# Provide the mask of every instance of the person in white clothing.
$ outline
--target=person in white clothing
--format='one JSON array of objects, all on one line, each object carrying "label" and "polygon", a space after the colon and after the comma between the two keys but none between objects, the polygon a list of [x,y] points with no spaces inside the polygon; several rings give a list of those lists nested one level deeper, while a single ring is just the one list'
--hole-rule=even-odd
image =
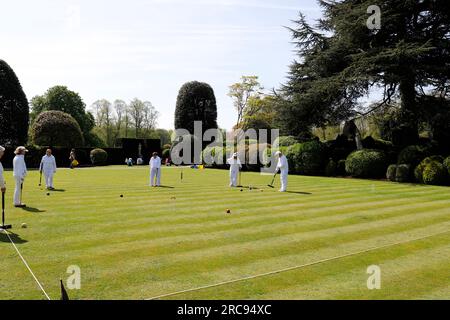
[{"label": "person in white clothing", "polygon": [[150,160],[150,185],[153,187],[158,187],[160,186],[161,174],[161,158],[159,157],[157,152],[154,152]]},{"label": "person in white clothing", "polygon": [[239,159],[238,158],[238,154],[236,153],[235,152],[231,158],[227,160],[227,162],[230,166],[230,187],[237,187],[238,179],[238,175],[241,168],[242,170],[242,165]]},{"label": "person in white clothing", "polygon": [[[1,161],[0,164],[0,189],[2,193],[5,193],[6,191],[6,183],[4,179],[3,170],[4,172],[3,167]],[[5,148],[1,146],[0,147],[0,160],[3,156],[5,151]]]},{"label": "person in white clothing", "polygon": [[44,173],[45,178],[46,186],[48,190],[54,190],[53,181],[54,175],[56,172],[57,167],[56,166],[56,162],[55,158],[52,154],[52,150],[51,149],[47,149],[46,151],[46,155],[43,156],[40,165],[40,171]]},{"label": "person in white clothing", "polygon": [[21,195],[23,183],[27,174],[27,170],[25,162],[25,154],[29,151],[25,147],[21,146],[14,151],[16,155],[13,160],[13,175],[15,179],[14,205],[16,207],[23,208],[27,206],[21,202]]},{"label": "person in white clothing", "polygon": [[276,151],[276,156],[278,157],[277,170],[278,171],[280,171],[280,175],[281,185],[280,192],[286,192],[287,190],[288,180],[288,176],[289,168],[288,161],[285,155],[283,155],[281,151]]}]

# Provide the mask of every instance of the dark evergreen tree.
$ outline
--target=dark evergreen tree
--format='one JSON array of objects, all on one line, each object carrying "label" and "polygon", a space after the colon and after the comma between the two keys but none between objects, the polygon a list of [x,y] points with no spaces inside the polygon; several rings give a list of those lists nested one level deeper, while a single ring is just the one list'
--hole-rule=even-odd
[{"label": "dark evergreen tree", "polygon": [[189,130],[190,134],[194,134],[194,121],[201,121],[203,125],[203,132],[209,129],[217,128],[217,108],[215,95],[213,90],[209,84],[195,81],[193,82],[189,82],[183,85],[180,90],[177,99],[175,115],[175,129],[184,129]]},{"label": "dark evergreen tree", "polygon": [[374,109],[363,110],[359,100],[376,86],[382,88],[384,95],[375,108],[380,108],[395,100],[400,101],[401,109],[397,133],[410,136],[412,141],[418,138],[418,124],[430,104],[435,105],[448,105],[450,94],[450,8],[448,0],[381,0],[376,3],[381,10],[381,25],[379,29],[368,28],[367,21],[369,17],[368,8],[375,3],[370,0],[345,0],[341,1],[319,0],[325,14],[315,27],[310,26],[302,14],[291,31],[298,50],[299,59],[291,66],[288,83],[283,87],[280,94],[283,101],[278,120],[288,134],[298,135],[307,131],[313,126],[321,127],[338,123],[369,112]]},{"label": "dark evergreen tree", "polygon": [[26,96],[16,75],[10,66],[4,61],[0,59],[0,145],[14,146],[25,145],[27,141],[29,122],[29,106]]}]

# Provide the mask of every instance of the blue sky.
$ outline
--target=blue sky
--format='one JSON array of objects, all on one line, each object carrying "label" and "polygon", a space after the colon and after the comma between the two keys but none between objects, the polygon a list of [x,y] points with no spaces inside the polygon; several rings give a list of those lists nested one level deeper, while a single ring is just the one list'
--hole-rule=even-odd
[{"label": "blue sky", "polygon": [[178,90],[184,82],[195,80],[207,82],[214,88],[218,104],[218,121],[220,127],[230,129],[236,120],[236,113],[227,94],[229,85],[238,81],[241,75],[258,75],[265,88],[278,87],[285,79],[288,67],[294,56],[290,33],[283,27],[292,25],[290,20],[296,19],[300,10],[311,19],[320,18],[320,9],[315,0],[133,0],[124,1],[110,0],[74,0],[68,1],[48,0],[30,1],[3,1],[0,16],[0,58],[8,62],[16,72],[29,99],[55,85],[65,85],[80,94],[88,107],[97,99],[105,98],[111,101],[120,98],[128,102],[135,97],[152,102],[161,114],[157,126],[169,129],[173,127],[173,117]]}]

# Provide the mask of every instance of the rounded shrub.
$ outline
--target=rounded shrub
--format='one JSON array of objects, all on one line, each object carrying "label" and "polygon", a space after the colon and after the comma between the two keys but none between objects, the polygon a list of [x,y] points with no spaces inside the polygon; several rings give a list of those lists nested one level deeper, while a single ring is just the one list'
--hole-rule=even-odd
[{"label": "rounded shrub", "polygon": [[386,173],[388,165],[387,159],[385,153],[379,150],[363,149],[354,152],[348,156],[346,163],[346,172],[354,177],[367,178],[378,178],[383,177]]},{"label": "rounded shrub", "polygon": [[290,166],[290,170],[295,173],[307,175],[318,175],[322,173],[326,164],[328,158],[326,156],[326,147],[319,141],[315,140],[310,142],[300,143],[291,146],[287,149],[286,156],[288,159]]},{"label": "rounded shrub", "polygon": [[423,172],[423,182],[428,185],[448,185],[448,173],[443,164],[440,163],[436,161],[435,161],[433,162],[432,162],[426,166]]},{"label": "rounded shrub", "polygon": [[108,156],[107,152],[105,150],[98,148],[97,149],[93,149],[90,153],[90,155],[91,161],[93,165],[102,165],[106,164],[106,163]]},{"label": "rounded shrub", "polygon": [[424,176],[424,172],[427,167],[431,165],[438,164],[442,165],[443,161],[444,161],[443,157],[439,156],[433,156],[425,158],[416,168],[415,167],[414,174],[415,180],[420,183],[425,183]]},{"label": "rounded shrub", "polygon": [[397,165],[393,165],[395,164],[391,165],[390,165],[387,170],[386,177],[389,181],[395,182],[396,180]]},{"label": "rounded shrub", "polygon": [[401,150],[398,156],[397,163],[400,164],[408,164],[414,167],[416,167],[426,156],[425,148],[422,147],[417,145],[410,145],[412,146],[408,146]]},{"label": "rounded shrub", "polygon": [[35,145],[59,147],[76,147],[83,146],[84,142],[83,134],[77,121],[70,115],[61,111],[48,111],[40,114],[36,119],[31,129],[31,134],[32,140]]},{"label": "rounded shrub", "polygon": [[411,166],[406,164],[402,164],[397,166],[396,174],[395,177],[395,181],[403,183],[412,181],[411,180]]}]

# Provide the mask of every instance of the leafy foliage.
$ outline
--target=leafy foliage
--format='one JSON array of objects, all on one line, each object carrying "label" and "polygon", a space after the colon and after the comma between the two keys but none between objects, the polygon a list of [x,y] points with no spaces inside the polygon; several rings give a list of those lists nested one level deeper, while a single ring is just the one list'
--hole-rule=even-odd
[{"label": "leafy foliage", "polygon": [[390,165],[387,170],[386,177],[389,181],[395,182],[396,180],[397,165],[393,164],[394,165]]},{"label": "leafy foliage", "polygon": [[326,148],[324,144],[319,141],[314,140],[309,142],[302,143],[298,143],[289,147],[286,153],[290,166],[290,170],[295,173],[307,175],[317,175],[322,174],[328,158],[327,157]]},{"label": "leafy foliage", "polygon": [[397,167],[395,179],[398,182],[402,183],[409,182],[412,180],[411,177],[411,165],[405,164],[399,164]]},{"label": "leafy foliage", "polygon": [[61,111],[71,115],[78,123],[83,133],[88,133],[93,129],[95,122],[93,115],[89,113],[86,113],[85,104],[79,94],[70,90],[64,86],[56,86],[47,90],[45,94],[41,96],[34,96],[31,101],[32,109],[31,118],[33,122],[40,113],[47,111]]},{"label": "leafy foliage", "polygon": [[16,75],[10,66],[4,61],[0,59],[0,144],[10,146],[25,145],[28,139],[29,108],[26,96]]},{"label": "leafy foliage", "polygon": [[[400,110],[392,137],[394,144],[406,145],[418,139],[418,121],[420,117],[419,102],[431,96],[439,96],[441,100],[449,99],[450,57],[449,53],[450,12],[447,1],[416,1],[382,0],[376,3],[382,11],[382,28],[379,30],[367,28],[366,22],[369,17],[366,10],[374,2],[370,0],[356,0],[328,1],[318,1],[324,9],[323,18],[319,20],[316,27],[312,27],[301,13],[291,31],[298,53],[298,59],[291,65],[288,82],[280,91],[280,98],[283,102],[279,116],[286,132],[296,136],[315,127],[322,127],[335,124],[357,116],[361,113],[360,99],[370,92],[374,85],[378,85],[385,89],[383,98],[377,105],[381,106],[391,104],[391,99],[398,97],[400,101]],[[431,90],[417,90],[426,86]]]},{"label": "leafy foliage", "polygon": [[379,150],[365,149],[357,151],[350,154],[346,162],[346,170],[350,175],[354,177],[365,178],[379,178],[385,175],[388,165],[386,156],[384,152]]},{"label": "leafy foliage", "polygon": [[412,167],[416,167],[426,156],[426,150],[424,147],[416,145],[413,145],[406,147],[402,150],[400,152],[398,156],[398,160],[397,163],[400,164],[408,164],[412,166]]},{"label": "leafy foliage", "polygon": [[36,119],[31,128],[31,136],[34,144],[44,146],[75,147],[83,146],[84,140],[80,127],[74,118],[70,115],[61,111],[47,111],[40,114]]}]

